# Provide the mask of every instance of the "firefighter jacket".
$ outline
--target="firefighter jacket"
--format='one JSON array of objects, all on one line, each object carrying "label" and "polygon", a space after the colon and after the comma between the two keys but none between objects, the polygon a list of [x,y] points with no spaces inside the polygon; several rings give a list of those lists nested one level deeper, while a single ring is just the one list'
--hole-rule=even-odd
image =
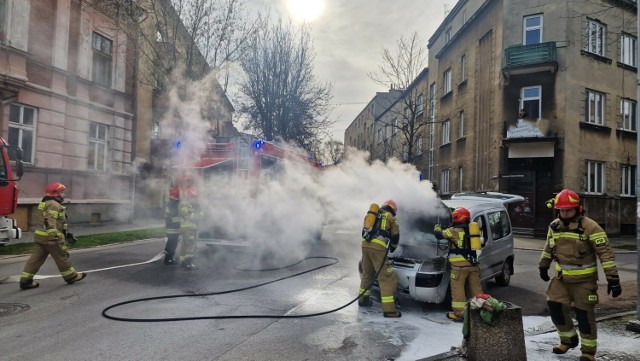
[{"label": "firefighter jacket", "polygon": [[[441,237],[447,239],[449,242],[449,252],[448,259],[452,266],[467,267],[465,266],[477,265],[477,255],[476,251],[471,250],[468,235],[468,228],[460,224],[454,224],[453,226],[446,229],[441,232]],[[440,238],[440,232],[435,232],[436,236]]]},{"label": "firefighter jacket", "polygon": [[179,207],[180,221],[180,229],[188,229],[197,228],[197,221],[199,217],[199,211],[198,211],[195,197],[185,197],[181,199]]},{"label": "firefighter jacket", "polygon": [[181,223],[180,210],[180,201],[175,199],[169,199],[166,205],[165,210],[165,225],[167,234],[178,234],[180,230]]},{"label": "firefighter jacket", "polygon": [[376,221],[376,229],[372,232],[373,236],[371,240],[363,239],[363,246],[369,245],[373,248],[379,248],[378,245],[386,249],[388,244],[391,252],[396,249],[399,243],[399,225],[397,220],[391,212],[384,210],[380,210],[379,220]]},{"label": "firefighter jacket", "polygon": [[539,264],[539,268],[548,268],[555,259],[558,278],[567,283],[573,283],[598,280],[597,259],[599,259],[606,277],[619,277],[615,261],[615,255],[609,246],[608,237],[602,228],[594,221],[587,217],[579,216],[566,225],[561,219],[554,220],[549,226],[546,243]]},{"label": "firefighter jacket", "polygon": [[67,225],[65,207],[54,198],[47,196],[38,204],[38,210],[42,212],[43,220],[42,224],[34,231],[34,240],[47,241],[54,240],[60,242],[64,240],[64,236],[67,231]]}]

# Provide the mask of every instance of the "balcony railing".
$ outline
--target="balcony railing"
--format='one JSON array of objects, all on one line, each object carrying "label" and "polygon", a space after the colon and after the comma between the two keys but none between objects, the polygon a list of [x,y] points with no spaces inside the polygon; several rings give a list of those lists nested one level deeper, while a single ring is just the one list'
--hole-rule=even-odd
[{"label": "balcony railing", "polygon": [[523,73],[529,73],[537,71],[553,71],[557,70],[557,63],[556,42],[541,43],[526,45],[519,45],[511,46],[505,49],[504,69],[503,70],[508,73],[514,74]]}]

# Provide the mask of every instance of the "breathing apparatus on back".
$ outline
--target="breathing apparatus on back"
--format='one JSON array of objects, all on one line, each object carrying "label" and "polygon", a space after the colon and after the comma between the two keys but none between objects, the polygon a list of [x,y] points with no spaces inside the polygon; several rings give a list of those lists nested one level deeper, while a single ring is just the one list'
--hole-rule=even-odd
[{"label": "breathing apparatus on back", "polygon": [[390,231],[391,226],[390,222],[385,222],[382,220],[386,219],[385,211],[395,215],[397,207],[394,201],[390,200],[384,203],[381,208],[377,203],[372,203],[364,219],[363,225],[362,236],[367,242],[377,237],[389,238],[391,236]]}]

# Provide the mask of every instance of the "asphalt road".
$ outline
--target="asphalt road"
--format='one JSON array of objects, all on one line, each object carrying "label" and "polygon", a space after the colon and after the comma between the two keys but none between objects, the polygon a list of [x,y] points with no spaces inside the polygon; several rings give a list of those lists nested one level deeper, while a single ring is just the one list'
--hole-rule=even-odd
[{"label": "asphalt road", "polygon": [[[102,310],[116,303],[139,298],[217,292],[252,286],[330,263],[329,259],[310,259],[291,267],[269,271],[246,271],[255,268],[269,269],[294,264],[306,256],[325,256],[338,258],[337,264],[261,287],[217,296],[176,298],[130,304],[109,311],[112,316],[136,318],[168,318],[231,315],[301,315],[321,312],[340,307],[355,297],[359,284],[357,265],[360,254],[358,237],[325,229],[324,241],[310,243],[303,249],[280,250],[288,259],[264,253],[259,257],[245,249],[212,251],[206,247],[200,247],[199,271],[189,271],[163,265],[160,261],[143,265],[119,267],[150,260],[163,249],[164,241],[160,239],[74,252],[71,259],[78,271],[120,267],[92,272],[80,283],[68,286],[58,277],[41,280],[39,289],[20,291],[16,283],[0,284],[0,303],[23,305],[18,311],[0,316],[0,342],[3,360],[233,360],[389,360],[401,358],[405,346],[427,327],[435,332],[433,342],[438,342],[437,324],[458,334],[458,324],[452,324],[443,317],[445,310],[437,306],[415,302],[400,295],[401,319],[383,319],[378,301],[372,308],[360,310],[353,304],[339,311],[321,316],[291,319],[257,318],[148,323],[114,321],[101,317]],[[517,250],[515,272],[510,287],[499,287],[489,281],[487,291],[495,297],[521,306],[525,315],[546,315],[544,292],[547,285],[537,278],[538,251]],[[22,257],[0,260],[0,276],[19,275],[26,259]],[[634,279],[635,254],[619,256],[623,279]],[[54,276],[58,272],[50,258],[38,274]]]}]

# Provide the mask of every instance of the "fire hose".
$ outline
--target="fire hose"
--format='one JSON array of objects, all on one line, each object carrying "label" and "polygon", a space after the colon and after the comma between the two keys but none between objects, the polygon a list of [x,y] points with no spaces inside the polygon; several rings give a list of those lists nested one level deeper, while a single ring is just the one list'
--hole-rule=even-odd
[{"label": "fire hose", "polygon": [[163,318],[142,318],[120,317],[108,314],[108,311],[125,305],[159,300],[190,297],[202,297],[229,294],[257,288],[295,277],[334,265],[340,261],[336,258],[332,257],[319,256],[307,257],[294,264],[278,268],[266,269],[238,269],[244,271],[259,271],[261,272],[289,268],[311,259],[320,259],[331,260],[332,262],[287,276],[245,287],[216,292],[185,294],[177,294],[134,299],[117,303],[107,307],[101,312],[102,316],[108,319],[125,322],[168,322],[202,320],[226,319],[294,319],[320,316],[336,312],[345,308],[357,301],[360,298],[372,287],[373,283],[377,278],[383,267],[389,251],[388,246],[383,261],[375,275],[372,282],[368,285],[366,289],[355,298],[342,306],[329,310],[315,313],[295,315],[234,315],[212,316],[173,317]]}]

